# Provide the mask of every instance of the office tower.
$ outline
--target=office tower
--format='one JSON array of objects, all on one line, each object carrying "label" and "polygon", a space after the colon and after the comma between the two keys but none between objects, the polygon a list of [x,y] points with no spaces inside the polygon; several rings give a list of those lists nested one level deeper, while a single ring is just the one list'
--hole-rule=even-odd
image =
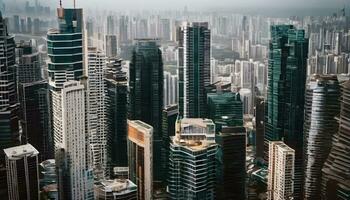
[{"label": "office tower", "polygon": [[[133,54],[129,69],[129,119],[136,120],[140,120],[152,126],[154,131],[153,134],[153,148],[154,152],[160,152],[162,143],[161,138],[163,99],[163,67],[162,56],[156,40],[146,39],[138,40],[134,48]],[[161,164],[160,154],[154,153],[153,161],[154,171],[154,181],[159,182],[161,178],[159,173]]]},{"label": "office tower", "polygon": [[210,84],[210,55],[211,57],[210,49],[211,41],[210,31],[208,28],[208,23],[193,22],[195,23],[185,23],[180,29],[179,48],[179,66],[178,70],[179,86],[179,104],[180,114],[186,118],[206,117],[206,101],[205,86]]},{"label": "office tower", "polygon": [[271,200],[285,199],[283,200],[293,199],[294,183],[293,184],[294,178],[294,172],[295,152],[294,150],[281,141],[271,141],[269,144],[269,155],[268,178],[268,199]]},{"label": "office tower", "polygon": [[54,148],[53,137],[51,133],[51,122],[49,110],[49,90],[47,81],[42,80],[28,83],[23,83],[18,86],[19,90],[21,113],[21,121],[22,133],[25,138],[25,142],[32,144],[40,153],[38,156],[39,162],[41,162],[54,156]]},{"label": "office tower", "polygon": [[219,130],[224,126],[243,126],[243,108],[239,93],[233,93],[229,92],[225,93],[220,93],[216,92],[218,93],[208,93],[207,95],[208,101],[207,99],[208,104],[207,109],[208,107],[208,117],[214,121],[216,126],[217,130]]},{"label": "office tower", "polygon": [[265,98],[262,96],[257,96],[255,100],[256,101],[255,106],[255,124],[254,122],[256,132],[256,136],[255,138],[256,142],[255,155],[259,160],[263,161],[264,157],[264,125],[265,105]]},{"label": "office tower", "polygon": [[178,84],[178,79],[176,75],[173,75],[169,72],[164,71],[164,92],[163,91],[164,96],[163,101],[163,105],[164,107],[168,105],[177,104]]},{"label": "office tower", "polygon": [[153,190],[153,131],[153,127],[139,120],[132,120],[128,122],[128,154],[129,176],[131,181],[137,185],[137,199],[142,200],[152,200]]},{"label": "office tower", "polygon": [[115,35],[106,35],[105,38],[105,45],[106,57],[111,58],[116,57],[117,55],[117,36]]},{"label": "office tower", "polygon": [[93,46],[94,31],[94,27],[93,20],[91,19],[87,19],[86,23],[86,27],[87,43],[88,47]]},{"label": "office tower", "polygon": [[95,183],[95,190],[96,196],[95,200],[137,200],[137,187],[134,183],[127,179],[116,179],[112,180],[105,180]]},{"label": "office tower", "polygon": [[161,159],[161,168],[162,172],[161,173],[162,181],[165,185],[166,184],[168,176],[168,171],[169,155],[170,141],[170,137],[175,135],[175,124],[178,117],[178,105],[175,104],[166,106],[163,110],[162,117],[162,138]]},{"label": "office tower", "polygon": [[311,79],[306,88],[305,101],[304,134],[304,173],[305,173],[303,193],[304,195],[303,199],[320,199],[322,169],[323,165],[327,158],[331,148],[332,142],[332,137],[338,128],[338,124],[335,118],[339,115],[340,107],[339,103],[340,91],[339,82],[338,84],[337,76],[333,75],[314,75]]},{"label": "office tower", "polygon": [[15,62],[15,45],[14,36],[9,36],[7,29],[6,21],[0,13],[0,47],[2,50],[0,53],[0,66],[1,70],[0,77],[0,86],[1,90],[0,101],[0,142],[0,195],[4,196],[7,195],[6,170],[4,156],[2,149],[7,148],[14,146],[19,145],[19,137],[18,116],[17,111],[18,113],[19,105],[17,99],[16,71]]},{"label": "office tower", "polygon": [[113,167],[124,167],[128,166],[127,157],[127,115],[128,93],[126,73],[122,71],[121,59],[114,59],[109,61],[107,65],[107,71],[105,76],[106,90],[106,108],[107,142],[108,160],[110,163],[111,171],[112,173]]},{"label": "office tower", "polygon": [[20,83],[29,83],[41,80],[42,78],[41,74],[41,70],[39,54],[32,45],[30,41],[25,43],[23,41],[19,44],[18,44],[16,48],[18,61],[17,60],[18,65],[17,70],[17,82]]},{"label": "office tower", "polygon": [[89,165],[88,160],[88,145],[86,125],[87,116],[86,115],[86,86],[76,81],[69,81],[64,83],[61,92],[61,99],[59,100],[61,107],[60,111],[62,116],[61,127],[62,132],[60,134],[56,133],[55,138],[56,160],[58,180],[59,199],[93,199],[93,179],[92,170]]},{"label": "office tower", "polygon": [[170,151],[169,156],[169,163],[168,190],[170,195],[170,199],[215,199],[216,165],[216,159],[215,161],[218,146],[215,142],[215,125],[212,120],[199,118],[186,118],[176,121],[176,129],[175,136],[171,137]]},{"label": "office tower", "polygon": [[50,29],[47,36],[48,55],[49,57],[48,67],[49,77],[52,122],[58,180],[59,198],[80,199],[93,199],[93,180],[89,156],[88,131],[87,105],[88,101],[86,91],[87,87],[74,80],[80,80],[83,75],[84,62],[83,39],[82,41],[83,20],[82,9],[66,9],[61,7],[57,9],[58,13],[58,29]]},{"label": "office tower", "polygon": [[246,128],[239,126],[235,127],[225,127],[221,129],[215,139],[219,147],[218,170],[217,183],[217,194],[216,199],[245,199],[245,190],[246,168]]},{"label": "office tower", "polygon": [[115,34],[115,27],[113,16],[109,16],[111,15],[107,16],[107,35],[111,35]]},{"label": "office tower", "polygon": [[349,182],[350,178],[349,172],[350,166],[349,159],[350,161],[350,153],[349,149],[350,145],[350,140],[349,133],[350,127],[349,123],[350,95],[350,81],[346,81],[345,83],[341,84],[341,99],[340,97],[341,105],[338,132],[333,135],[332,144],[331,150],[322,170],[321,199],[325,199],[329,200],[334,199],[344,200],[349,199],[350,193],[350,186]]},{"label": "office tower", "polygon": [[92,162],[94,169],[95,175],[100,174],[104,177],[109,176],[109,170],[107,164],[107,153],[106,148],[107,138],[105,124],[106,126],[106,120],[105,116],[106,112],[105,103],[105,94],[104,71],[106,67],[106,59],[104,53],[100,50],[94,47],[89,47],[88,50],[88,92],[88,97],[89,105],[88,109],[89,129],[89,139],[91,147],[92,158]]},{"label": "office tower", "polygon": [[5,155],[7,176],[8,192],[8,199],[18,199],[35,200],[39,199],[39,177],[38,160],[38,156],[39,152],[30,144],[25,145],[17,146],[4,149]]},{"label": "office tower", "polygon": [[265,113],[265,151],[267,155],[267,146],[270,141],[277,141],[282,140],[295,151],[295,160],[294,199],[301,199],[303,172],[302,168],[303,162],[302,158],[303,146],[303,125],[304,103],[304,96],[306,77],[306,64],[308,45],[308,40],[306,39],[304,30],[297,30],[291,25],[276,25],[271,27],[271,31],[272,39],[270,43],[270,47],[268,73],[268,88]]}]

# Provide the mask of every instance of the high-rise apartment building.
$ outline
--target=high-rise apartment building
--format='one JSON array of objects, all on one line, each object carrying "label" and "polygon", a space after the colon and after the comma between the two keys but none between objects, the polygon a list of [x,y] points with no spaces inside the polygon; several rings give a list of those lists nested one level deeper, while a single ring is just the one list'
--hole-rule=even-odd
[{"label": "high-rise apartment building", "polygon": [[111,168],[111,173],[112,171],[113,167],[124,167],[128,166],[127,153],[127,116],[128,94],[128,89],[127,84],[126,73],[122,71],[121,59],[113,59],[108,61],[107,67],[107,71],[105,76],[106,90],[106,108],[107,142],[107,152],[109,165]]},{"label": "high-rise apartment building", "polygon": [[295,152],[294,150],[281,141],[273,141],[269,143],[269,155],[268,178],[268,192],[267,190],[269,200],[286,200],[293,199],[294,193],[293,195],[294,189],[294,172]]},{"label": "high-rise apartment building", "polygon": [[18,112],[19,106],[17,98],[16,70],[15,55],[15,45],[14,36],[10,36],[8,33],[8,29],[6,21],[0,13],[0,48],[2,49],[0,53],[0,66],[1,70],[0,77],[0,88],[1,93],[0,98],[0,162],[0,196],[7,195],[6,172],[4,156],[2,149],[7,148],[14,146],[19,145],[19,139]]},{"label": "high-rise apartment building", "polygon": [[[163,98],[163,68],[162,55],[156,40],[150,39],[141,39],[136,41],[137,42],[134,48],[132,58],[129,69],[129,119],[136,120],[140,120],[152,126],[153,128],[153,148],[154,152],[160,152],[162,143],[161,136],[162,120]],[[161,164],[160,154],[154,153],[153,163],[154,169],[154,181],[159,182],[161,178],[159,173]]]},{"label": "high-rise apartment building", "polygon": [[93,177],[92,168],[89,163],[88,150],[89,147],[88,142],[88,136],[86,128],[87,117],[86,108],[86,86],[77,81],[69,81],[64,83],[61,92],[60,105],[61,127],[53,127],[62,129],[59,135],[56,131],[55,136],[56,162],[58,178],[59,199],[94,199],[93,190]]},{"label": "high-rise apartment building", "polygon": [[109,175],[109,169],[107,166],[107,151],[106,146],[107,142],[106,127],[106,120],[105,116],[106,112],[105,101],[105,94],[104,71],[106,68],[106,61],[105,54],[100,50],[94,47],[89,47],[87,56],[88,60],[88,65],[87,69],[88,77],[88,105],[89,135],[89,140],[91,147],[92,158],[92,162],[94,169],[95,174],[101,174],[103,178]]},{"label": "high-rise apartment building", "polygon": [[276,25],[271,27],[271,36],[268,72],[268,84],[265,114],[265,153],[267,154],[268,149],[267,147],[270,141],[284,141],[286,145],[295,150],[295,161],[294,192],[293,194],[295,199],[301,199],[302,192],[303,172],[303,161],[302,157],[303,147],[303,134],[304,96],[306,77],[306,63],[308,47],[308,41],[305,37],[305,31],[296,29],[291,25]]},{"label": "high-rise apartment building", "polygon": [[349,149],[350,145],[350,138],[349,134],[350,126],[349,122],[350,114],[350,81],[346,81],[345,83],[341,84],[341,99],[340,97],[341,105],[338,132],[333,135],[332,144],[331,150],[322,170],[321,198],[321,199],[328,200],[334,199],[345,200],[349,199],[350,195],[350,176],[349,172],[350,166],[349,159],[350,161],[350,153]]},{"label": "high-rise apartment building", "polygon": [[153,137],[153,127],[141,121],[137,120],[133,120],[128,122],[128,152],[129,176],[131,181],[137,185],[137,199],[142,200],[153,200]]},{"label": "high-rise apartment building", "polygon": [[39,199],[39,179],[38,156],[39,152],[30,144],[25,145],[17,146],[4,149],[5,155],[7,176],[8,192],[8,198],[5,197],[5,199],[18,200],[22,199],[31,200],[35,200]]},{"label": "high-rise apartment building", "polygon": [[215,125],[212,120],[199,118],[184,118],[176,121],[176,131],[175,136],[171,137],[170,151],[169,156],[169,165],[168,188],[171,199],[183,200],[188,199],[215,199],[216,166],[216,160],[215,160],[218,147],[215,141]]},{"label": "high-rise apartment building", "polygon": [[303,192],[304,196],[303,199],[320,199],[322,170],[323,165],[327,158],[332,145],[332,137],[338,128],[338,124],[335,118],[339,115],[340,109],[339,99],[340,97],[340,87],[336,75],[313,75],[306,87],[305,102],[304,133],[304,185]]},{"label": "high-rise apartment building", "polygon": [[179,106],[180,114],[187,118],[206,117],[206,101],[205,86],[210,85],[210,72],[211,40],[210,31],[206,22],[194,22],[192,23],[186,23],[180,28],[178,60],[179,95]]}]

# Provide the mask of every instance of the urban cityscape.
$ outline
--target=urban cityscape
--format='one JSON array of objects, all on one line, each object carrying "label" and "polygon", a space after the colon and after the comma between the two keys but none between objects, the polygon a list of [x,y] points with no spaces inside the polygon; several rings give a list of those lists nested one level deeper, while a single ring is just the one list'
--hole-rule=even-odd
[{"label": "urban cityscape", "polygon": [[246,200],[350,200],[350,0],[268,0],[264,1],[254,0],[177,0],[132,0],[126,1],[98,0],[0,0],[0,199],[9,200]]}]

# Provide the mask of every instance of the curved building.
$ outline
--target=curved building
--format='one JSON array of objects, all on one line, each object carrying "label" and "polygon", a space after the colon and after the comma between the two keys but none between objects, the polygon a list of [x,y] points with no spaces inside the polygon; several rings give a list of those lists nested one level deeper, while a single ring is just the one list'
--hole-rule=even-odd
[{"label": "curved building", "polygon": [[332,142],[332,148],[322,170],[321,199],[334,200],[332,199],[342,200],[346,200],[350,199],[350,80],[342,84],[341,107],[339,121],[339,126],[338,133],[334,135]]},{"label": "curved building", "polygon": [[323,165],[327,158],[331,147],[332,136],[336,133],[338,126],[337,122],[335,118],[339,113],[339,104],[340,88],[336,75],[314,75],[311,79],[307,86],[305,96],[304,136],[304,170],[305,174],[304,183],[304,199],[320,199],[320,190],[322,170]]}]

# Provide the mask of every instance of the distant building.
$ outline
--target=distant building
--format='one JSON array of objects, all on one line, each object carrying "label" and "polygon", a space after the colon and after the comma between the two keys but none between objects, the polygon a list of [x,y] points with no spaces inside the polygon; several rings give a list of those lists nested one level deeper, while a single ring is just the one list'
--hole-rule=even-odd
[{"label": "distant building", "polygon": [[207,22],[194,22],[185,24],[180,28],[179,49],[178,55],[179,57],[178,62],[179,100],[179,107],[180,115],[186,118],[206,117],[206,101],[205,86],[210,85],[210,78],[211,34]]},{"label": "distant building", "polygon": [[285,200],[294,199],[294,173],[295,151],[288,146],[284,143],[280,141],[273,141],[269,143],[269,150],[268,183],[268,200],[278,200],[282,199]]},{"label": "distant building", "polygon": [[37,81],[42,80],[41,67],[40,63],[39,52],[36,52],[35,47],[32,46],[31,42],[27,42],[27,43],[22,42],[17,45],[16,50],[18,59],[17,76],[17,81],[19,84],[24,83],[29,83]]},{"label": "distant building", "polygon": [[220,200],[233,199],[245,199],[246,197],[245,191],[246,179],[246,129],[243,127],[224,127],[219,133],[216,137],[216,142],[219,146],[218,161],[217,177],[216,188],[217,188],[216,199]]},{"label": "distant building", "polygon": [[115,35],[106,35],[105,38],[105,45],[106,57],[111,58],[116,57],[117,55],[117,36]]},{"label": "distant building", "polygon": [[183,119],[179,119],[176,123],[176,131],[175,136],[171,137],[170,151],[169,156],[169,165],[168,188],[170,199],[196,199],[211,200],[215,199],[216,166],[216,155],[218,147],[215,141],[215,125],[212,120],[197,118],[185,118]]},{"label": "distant building", "polygon": [[152,200],[153,190],[153,129],[150,125],[138,120],[133,121],[128,121],[128,160],[129,166],[130,180],[137,185],[137,200]]},{"label": "distant building", "polygon": [[18,146],[4,149],[5,155],[7,176],[8,192],[8,199],[18,199],[35,200],[39,199],[39,177],[38,160],[38,156],[39,152],[30,144]]},{"label": "distant building", "polygon": [[95,185],[95,200],[137,200],[137,187],[134,183],[127,179],[115,179],[113,180],[106,180],[98,181]]}]

